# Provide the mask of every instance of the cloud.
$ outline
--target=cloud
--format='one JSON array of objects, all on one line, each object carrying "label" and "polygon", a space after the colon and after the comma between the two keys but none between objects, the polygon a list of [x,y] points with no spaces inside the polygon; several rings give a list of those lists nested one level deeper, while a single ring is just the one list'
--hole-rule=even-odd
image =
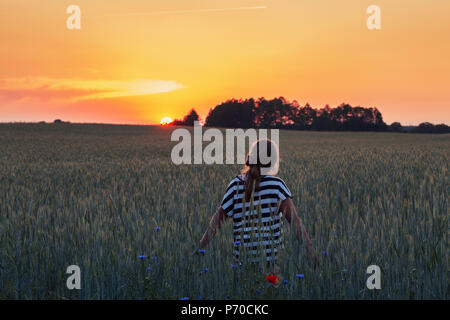
[{"label": "cloud", "polygon": [[35,77],[25,77],[23,78],[14,78],[0,79],[0,97],[10,100],[24,100],[28,99],[49,100],[64,100],[74,102],[85,100],[105,99],[131,96],[150,95],[161,93],[169,92],[185,88],[185,86],[174,81],[155,80],[147,79],[140,79],[128,81],[104,80],[99,79],[93,80],[88,80],[61,78]]},{"label": "cloud", "polygon": [[243,7],[221,8],[215,8],[184,10],[161,11],[143,12],[133,12],[117,14],[111,14],[107,16],[126,16],[155,15],[174,14],[193,13],[197,13],[220,12],[233,11],[252,10],[256,10],[267,9],[267,6],[252,6],[250,7]]}]

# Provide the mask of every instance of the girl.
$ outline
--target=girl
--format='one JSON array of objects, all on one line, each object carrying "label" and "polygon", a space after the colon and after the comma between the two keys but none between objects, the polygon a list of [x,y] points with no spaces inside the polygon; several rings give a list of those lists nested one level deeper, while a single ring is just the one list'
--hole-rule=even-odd
[{"label": "girl", "polygon": [[[271,174],[274,170],[270,171],[267,175],[261,173],[261,169],[274,168],[278,169],[278,151],[275,143],[268,139],[256,141],[246,158],[246,165],[241,175],[236,176],[230,183],[227,188],[221,204],[211,219],[210,223],[200,242],[201,249],[205,249],[209,242],[226,218],[233,218],[234,252],[238,264],[243,264],[240,258],[243,248],[249,261],[254,263],[265,259],[268,266],[276,272],[279,268],[277,263],[282,243],[283,226],[280,219],[283,215],[293,228],[297,239],[301,241],[303,236],[308,259],[312,256],[310,239],[293,205],[291,193],[283,180]],[[264,147],[268,156],[271,160],[266,164],[262,163],[259,150]],[[272,163],[274,158],[276,163]],[[275,151],[275,157],[272,156]]]}]

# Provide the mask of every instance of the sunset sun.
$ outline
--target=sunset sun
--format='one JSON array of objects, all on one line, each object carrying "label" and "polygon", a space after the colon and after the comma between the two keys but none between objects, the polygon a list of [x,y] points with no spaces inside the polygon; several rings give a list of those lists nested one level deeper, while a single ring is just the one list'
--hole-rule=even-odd
[{"label": "sunset sun", "polygon": [[165,125],[167,125],[173,122],[173,119],[169,117],[165,117],[161,119],[160,124],[164,126]]}]

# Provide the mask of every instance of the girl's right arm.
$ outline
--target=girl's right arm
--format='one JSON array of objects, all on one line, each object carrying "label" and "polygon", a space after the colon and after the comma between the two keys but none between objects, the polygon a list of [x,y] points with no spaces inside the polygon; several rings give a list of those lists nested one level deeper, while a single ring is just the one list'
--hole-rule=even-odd
[{"label": "girl's right arm", "polygon": [[222,207],[219,207],[214,214],[211,219],[209,225],[202,238],[200,242],[200,245],[201,249],[205,249],[208,244],[212,238],[215,234],[217,229],[220,229],[221,226],[226,217],[226,214]]}]

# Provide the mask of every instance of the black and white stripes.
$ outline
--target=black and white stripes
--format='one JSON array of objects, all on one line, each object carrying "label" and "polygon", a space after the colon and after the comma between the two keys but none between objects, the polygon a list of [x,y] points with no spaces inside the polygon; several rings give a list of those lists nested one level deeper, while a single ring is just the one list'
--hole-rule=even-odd
[{"label": "black and white stripes", "polygon": [[279,210],[280,203],[287,198],[292,198],[291,193],[282,179],[271,175],[262,176],[260,180],[258,191],[255,191],[252,202],[245,202],[244,197],[244,192],[245,176],[241,175],[235,177],[230,183],[227,188],[221,204],[222,209],[226,212],[227,216],[233,218],[234,244],[236,259],[240,258],[240,248],[243,246],[250,255],[250,261],[260,261],[263,253],[266,255],[266,261],[276,260],[278,251],[282,244],[282,231],[281,214]]}]

